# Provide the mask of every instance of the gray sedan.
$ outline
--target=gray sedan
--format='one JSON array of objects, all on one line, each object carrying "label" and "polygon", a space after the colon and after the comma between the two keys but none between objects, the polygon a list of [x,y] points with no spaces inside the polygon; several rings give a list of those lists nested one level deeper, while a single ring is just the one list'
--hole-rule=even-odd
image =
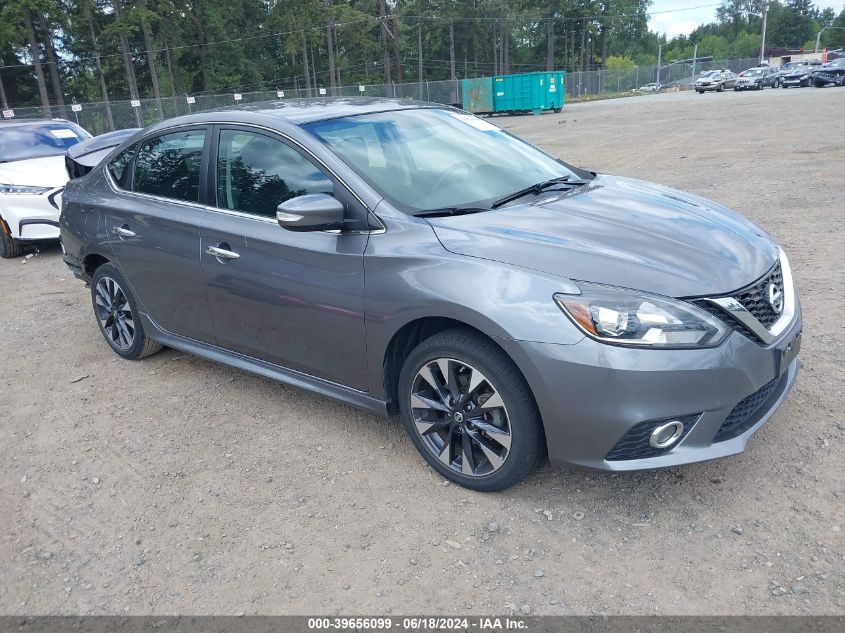
[{"label": "gray sedan", "polygon": [[713,70],[702,73],[698,79],[694,82],[694,88],[700,95],[707,91],[715,91],[722,92],[727,89],[733,88],[737,79],[736,75],[730,70]]},{"label": "gray sedan", "polygon": [[95,321],[111,350],[127,359],[140,359],[168,346],[328,396],[381,415],[400,415],[414,445],[435,471],[461,485],[484,492],[506,488],[526,476],[548,456],[552,463],[622,471],[672,466],[737,454],[787,397],[799,369],[801,313],[787,257],[768,233],[721,205],[668,187],[593,172],[567,164],[487,122],[457,109],[410,101],[339,99],[268,104],[176,118],[137,133],[88,174],[67,184],[60,230],[67,266],[90,286]]}]

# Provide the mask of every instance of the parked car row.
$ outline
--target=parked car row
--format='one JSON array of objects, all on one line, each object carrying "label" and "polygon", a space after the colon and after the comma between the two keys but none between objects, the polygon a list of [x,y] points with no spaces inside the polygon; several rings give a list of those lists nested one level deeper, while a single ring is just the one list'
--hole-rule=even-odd
[{"label": "parked car row", "polygon": [[828,85],[845,86],[845,58],[840,58],[823,64],[817,60],[794,62],[788,62],[781,68],[766,65],[762,65],[745,70],[737,75],[727,69],[717,69],[704,72],[694,81],[693,88],[700,94],[709,91],[721,92],[731,88],[735,91],[750,90],[761,90],[766,87],[779,88],[816,86],[821,87]]}]

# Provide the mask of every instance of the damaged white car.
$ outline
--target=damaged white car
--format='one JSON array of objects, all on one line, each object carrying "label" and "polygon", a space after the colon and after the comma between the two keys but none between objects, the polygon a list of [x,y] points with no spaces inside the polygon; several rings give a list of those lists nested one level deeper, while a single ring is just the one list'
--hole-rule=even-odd
[{"label": "damaged white car", "polygon": [[11,258],[22,255],[25,243],[59,240],[60,195],[68,179],[64,156],[68,148],[91,136],[76,124],[63,120],[13,120],[0,123],[0,257]]}]

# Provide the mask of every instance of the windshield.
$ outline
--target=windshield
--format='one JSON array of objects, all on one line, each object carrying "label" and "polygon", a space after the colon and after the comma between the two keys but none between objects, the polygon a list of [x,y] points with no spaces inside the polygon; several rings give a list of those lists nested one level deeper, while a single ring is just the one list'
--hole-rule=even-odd
[{"label": "windshield", "polygon": [[744,77],[748,77],[759,76],[763,74],[763,70],[761,69],[750,69],[745,71],[739,76]]},{"label": "windshield", "polygon": [[315,122],[304,127],[319,138],[395,206],[408,213],[464,206],[486,207],[491,201],[538,183],[561,177],[579,177],[563,163],[480,118],[458,111],[424,108],[376,113]]},{"label": "windshield", "polygon": [[63,121],[51,121],[20,124],[0,125],[0,162],[8,162],[48,156],[61,155],[70,147],[91,136],[81,128],[72,123]]}]

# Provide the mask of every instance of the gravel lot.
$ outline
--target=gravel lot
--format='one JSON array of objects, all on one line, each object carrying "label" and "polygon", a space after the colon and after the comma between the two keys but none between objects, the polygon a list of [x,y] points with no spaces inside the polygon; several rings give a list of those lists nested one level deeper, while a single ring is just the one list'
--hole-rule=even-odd
[{"label": "gravel lot", "polygon": [[686,614],[845,614],[845,411],[845,326],[841,317],[845,303],[845,195],[845,89],[829,88],[747,93],[661,95],[567,106],[561,114],[492,119],[578,165],[689,189],[740,210],[774,234],[789,253],[805,309],[804,368],[791,398],[740,457],[665,471],[618,476],[545,468],[529,481],[501,494],[477,494],[445,483],[419,458],[400,425],[304,392],[169,350],[140,363],[119,360],[102,341],[92,316],[88,292],[64,267],[57,247],[27,259],[0,262],[0,614],[224,613],[229,614],[379,613]]}]

